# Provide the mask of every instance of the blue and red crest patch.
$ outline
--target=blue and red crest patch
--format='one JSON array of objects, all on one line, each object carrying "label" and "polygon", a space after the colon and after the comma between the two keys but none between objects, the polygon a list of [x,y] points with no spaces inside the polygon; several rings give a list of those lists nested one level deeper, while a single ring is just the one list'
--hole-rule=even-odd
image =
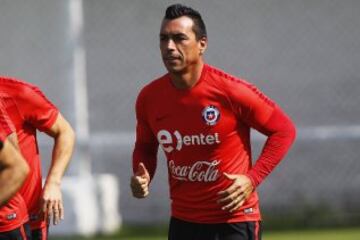
[{"label": "blue and red crest patch", "polygon": [[218,109],[215,107],[216,106],[210,105],[203,110],[202,115],[203,118],[206,123],[206,124],[211,126],[216,124],[220,118],[220,113]]}]

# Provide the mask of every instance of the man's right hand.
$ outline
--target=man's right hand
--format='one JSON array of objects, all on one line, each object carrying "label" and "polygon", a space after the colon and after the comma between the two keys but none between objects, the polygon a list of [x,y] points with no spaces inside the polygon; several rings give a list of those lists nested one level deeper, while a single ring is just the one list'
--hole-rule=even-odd
[{"label": "man's right hand", "polygon": [[145,166],[141,161],[138,166],[138,168],[135,174],[131,177],[131,181],[130,185],[132,192],[133,196],[137,198],[145,198],[149,193],[149,188],[150,176],[148,171]]}]

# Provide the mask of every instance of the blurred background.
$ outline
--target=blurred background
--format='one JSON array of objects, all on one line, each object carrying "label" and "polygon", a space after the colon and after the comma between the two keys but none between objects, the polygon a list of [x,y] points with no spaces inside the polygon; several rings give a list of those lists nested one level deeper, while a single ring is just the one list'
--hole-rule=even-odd
[{"label": "blurred background", "polygon": [[[0,0],[0,74],[16,77],[38,85],[57,106],[76,129],[78,136],[77,148],[64,182],[66,218],[59,226],[51,229],[51,234],[88,234],[87,227],[77,223],[92,218],[93,229],[90,233],[114,231],[122,226],[156,224],[166,224],[169,218],[169,208],[166,163],[160,151],[157,173],[151,187],[151,195],[145,200],[138,200],[131,197],[129,179],[132,173],[131,164],[135,125],[134,104],[136,97],[142,86],[166,72],[159,54],[158,40],[159,28],[166,7],[175,1],[155,0]],[[258,189],[266,228],[340,226],[359,226],[360,220],[360,147],[360,71],[360,0],[300,0],[296,1],[276,0],[203,0],[179,1],[200,11],[207,26],[209,43],[205,58],[208,63],[253,83],[274,100],[292,117],[299,129],[296,143],[286,158]],[[40,134],[43,170],[45,174],[50,163],[52,144],[47,137]],[[265,138],[253,132],[254,160],[259,153]],[[103,226],[108,218],[110,227]]]}]

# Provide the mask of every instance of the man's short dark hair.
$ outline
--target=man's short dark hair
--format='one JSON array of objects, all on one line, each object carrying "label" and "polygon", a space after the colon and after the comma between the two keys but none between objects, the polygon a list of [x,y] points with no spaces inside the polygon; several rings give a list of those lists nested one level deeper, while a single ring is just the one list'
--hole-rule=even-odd
[{"label": "man's short dark hair", "polygon": [[180,4],[174,4],[169,6],[166,10],[166,11],[164,19],[170,20],[178,18],[184,16],[186,16],[192,19],[194,23],[193,31],[195,32],[196,37],[197,41],[204,37],[207,38],[206,26],[199,12],[195,10],[190,7]]}]

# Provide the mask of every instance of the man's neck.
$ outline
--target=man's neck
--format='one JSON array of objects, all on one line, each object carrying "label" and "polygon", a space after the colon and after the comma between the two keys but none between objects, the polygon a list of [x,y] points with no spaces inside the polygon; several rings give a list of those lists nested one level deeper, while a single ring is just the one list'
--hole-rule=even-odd
[{"label": "man's neck", "polygon": [[169,73],[170,75],[171,80],[174,86],[179,89],[188,89],[193,87],[199,80],[201,76],[204,65],[204,61],[201,61],[201,62],[191,67],[185,71],[180,73]]}]

